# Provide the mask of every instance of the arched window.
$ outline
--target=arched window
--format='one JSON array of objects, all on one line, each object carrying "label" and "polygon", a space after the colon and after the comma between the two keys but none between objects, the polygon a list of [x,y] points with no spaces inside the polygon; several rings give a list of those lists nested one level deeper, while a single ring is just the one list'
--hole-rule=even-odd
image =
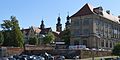
[{"label": "arched window", "polygon": [[104,39],[101,43],[101,46],[104,47]]},{"label": "arched window", "polygon": [[112,48],[112,42],[110,42],[110,48]]},{"label": "arched window", "polygon": [[106,47],[108,47],[108,41],[106,41]]}]

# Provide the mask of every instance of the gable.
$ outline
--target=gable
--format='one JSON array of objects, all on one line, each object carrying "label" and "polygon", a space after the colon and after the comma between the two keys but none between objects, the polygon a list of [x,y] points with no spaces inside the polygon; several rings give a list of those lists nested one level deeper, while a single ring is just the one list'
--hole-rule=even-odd
[{"label": "gable", "polygon": [[71,16],[72,17],[82,16],[90,14],[93,14],[93,7],[91,5],[87,4],[85,4],[78,12]]}]

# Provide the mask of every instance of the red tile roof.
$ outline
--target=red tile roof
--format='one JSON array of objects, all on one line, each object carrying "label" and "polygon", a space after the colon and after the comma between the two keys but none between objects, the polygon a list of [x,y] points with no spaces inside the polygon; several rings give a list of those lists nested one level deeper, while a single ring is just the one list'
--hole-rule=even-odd
[{"label": "red tile roof", "polygon": [[84,5],[78,12],[71,16],[72,17],[82,16],[90,14],[91,14],[95,13],[93,11],[93,7],[89,4],[88,3]]},{"label": "red tile roof", "polygon": [[[95,8],[89,4],[88,3],[84,5],[78,12],[71,16],[72,17],[82,16],[87,15],[94,14],[98,14],[94,12],[96,11],[93,11]],[[120,23],[120,22],[119,22],[120,18],[117,17],[112,15],[113,14],[109,14],[104,11],[102,11],[102,15],[98,15],[102,17],[110,20],[118,23]]]},{"label": "red tile roof", "polygon": [[25,35],[28,35],[30,30],[31,29],[22,29],[22,31],[21,29],[22,33],[26,32]]},{"label": "red tile roof", "polygon": [[[42,29],[36,27],[32,27],[34,32],[37,33],[41,34],[45,34],[51,31],[52,31],[51,26],[50,28],[46,28]],[[26,28],[28,29],[23,29],[21,30],[23,34],[25,31],[25,35],[28,35],[31,28]]]}]

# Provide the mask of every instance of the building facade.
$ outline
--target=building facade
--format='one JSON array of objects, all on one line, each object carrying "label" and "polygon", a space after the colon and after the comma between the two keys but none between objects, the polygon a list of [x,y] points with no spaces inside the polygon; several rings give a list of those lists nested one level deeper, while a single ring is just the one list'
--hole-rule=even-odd
[{"label": "building facade", "polygon": [[[59,42],[63,41],[61,38],[61,36],[63,33],[61,21],[61,19],[59,15],[57,18],[56,29],[56,31],[52,31],[52,28],[50,28],[52,27],[46,28],[43,20],[42,19],[41,23],[39,27],[36,27],[32,26],[26,29],[23,29],[21,30],[24,36],[24,39],[26,43],[26,45],[31,37],[34,38],[32,37],[37,37],[38,39],[39,40],[44,40],[41,38],[45,37],[46,34],[48,34],[48,32],[52,32],[54,34],[55,38],[55,42]],[[70,21],[69,14],[66,18],[67,22],[66,20],[65,27],[65,29],[70,29],[71,23],[70,25]],[[42,41],[39,41],[40,44],[41,44]]]},{"label": "building facade", "polygon": [[120,41],[120,20],[119,22],[120,18],[118,17],[116,17],[111,14],[109,10],[105,12],[104,12],[102,7],[97,7],[95,8],[89,4],[85,4],[79,11],[70,17],[71,19],[71,33],[70,44],[73,45],[86,45],[86,47],[91,48],[97,48],[108,49],[112,49],[116,43]]},{"label": "building facade", "polygon": [[25,43],[28,44],[29,39],[32,37],[33,39],[33,37],[37,37],[39,39],[37,40],[41,40],[37,43],[41,44],[43,39],[43,36],[44,38],[47,33],[48,35],[48,32],[52,32],[52,31],[51,27],[47,28],[45,28],[44,21],[42,19],[40,27],[34,27],[32,26],[26,29],[23,29],[21,30],[24,36]]}]

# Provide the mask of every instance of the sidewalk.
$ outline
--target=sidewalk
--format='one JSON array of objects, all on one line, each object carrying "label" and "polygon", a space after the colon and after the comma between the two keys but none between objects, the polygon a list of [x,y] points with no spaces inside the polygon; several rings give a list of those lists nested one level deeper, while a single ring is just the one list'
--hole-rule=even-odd
[{"label": "sidewalk", "polygon": [[[100,60],[102,58],[116,58],[118,56],[106,56],[104,57],[95,57],[94,60]],[[85,59],[75,59],[78,60],[92,60],[92,58],[87,58]],[[74,59],[64,59],[67,60],[76,60]]]}]

